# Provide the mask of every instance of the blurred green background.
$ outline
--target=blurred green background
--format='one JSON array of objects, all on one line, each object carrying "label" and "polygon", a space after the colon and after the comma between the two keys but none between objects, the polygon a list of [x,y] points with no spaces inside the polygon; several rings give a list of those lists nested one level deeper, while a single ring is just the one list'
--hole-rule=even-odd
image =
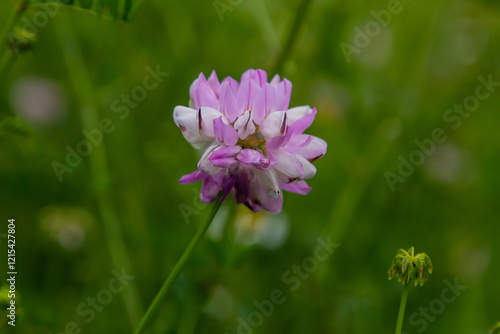
[{"label": "blurred green background", "polygon": [[[253,214],[229,200],[185,268],[152,325],[150,333],[393,333],[402,289],[396,281],[387,281],[387,271],[398,249],[415,246],[416,252],[427,252],[435,268],[428,283],[410,291],[403,330],[409,333],[485,333],[500,317],[499,261],[500,133],[500,92],[494,91],[465,118],[450,122],[444,118],[448,109],[474,95],[480,76],[500,82],[500,3],[496,1],[402,1],[385,28],[373,15],[392,6],[389,1],[271,1],[255,0],[214,2],[146,0],[129,23],[62,6],[45,24],[37,10],[28,10],[23,17],[36,26],[36,41],[30,50],[14,56],[11,50],[5,51],[0,81],[0,139],[1,285],[6,288],[7,218],[16,218],[17,312],[16,328],[7,327],[5,315],[0,321],[0,332],[26,333],[130,333],[210,209],[196,201],[201,184],[179,185],[178,178],[195,170],[199,156],[184,139],[171,118],[174,106],[188,104],[190,84],[202,71],[207,77],[214,68],[221,79],[229,75],[237,79],[247,68],[264,68],[271,77],[276,69],[293,83],[291,106],[310,105],[318,108],[317,118],[307,132],[328,141],[327,155],[314,163],[319,171],[309,183],[313,189],[307,197],[286,193],[281,215]],[[430,139],[435,128],[442,128],[447,137],[404,181],[395,183],[393,192],[386,179],[386,171],[397,175],[401,157],[406,160],[418,147],[414,141]],[[67,146],[73,149],[106,117],[115,128],[59,181],[52,166],[55,161],[66,165]],[[313,254],[319,237],[341,244],[293,290],[282,276]],[[149,67],[170,73],[124,116],[115,109],[127,105],[119,100],[143,82]],[[269,299],[274,289],[282,290],[287,299],[259,322],[254,302]],[[468,286],[452,303],[440,303],[446,280]],[[108,293],[114,270],[135,277],[118,293]],[[15,7],[15,0],[0,1],[0,32]],[[88,297],[107,301],[90,317]],[[238,332],[238,318],[260,324]],[[346,58],[340,45],[357,45],[357,51]],[[360,45],[360,32],[371,27],[365,45]],[[423,316],[420,309],[431,307],[430,317]],[[2,290],[3,310],[7,298]]]}]

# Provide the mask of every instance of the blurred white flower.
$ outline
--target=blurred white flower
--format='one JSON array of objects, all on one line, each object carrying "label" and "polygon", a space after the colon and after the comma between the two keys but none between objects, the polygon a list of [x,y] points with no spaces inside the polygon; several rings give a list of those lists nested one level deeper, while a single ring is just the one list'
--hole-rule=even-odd
[{"label": "blurred white flower", "polygon": [[60,246],[69,251],[73,251],[79,249],[83,244],[85,240],[86,234],[92,225],[94,220],[92,216],[88,211],[79,208],[59,207],[45,207],[40,214],[40,228],[47,234],[49,238],[58,243]]},{"label": "blurred white flower", "polygon": [[454,184],[465,184],[473,181],[476,176],[476,171],[474,159],[470,153],[458,147],[450,142],[437,146],[435,151],[426,162],[424,166],[426,173],[431,177],[445,183]]},{"label": "blurred white flower", "polygon": [[219,285],[214,288],[211,296],[203,310],[207,314],[212,317],[221,321],[227,320],[233,313],[234,303],[233,299],[226,288],[223,286]]},{"label": "blurred white flower", "polygon": [[66,98],[64,93],[60,86],[52,80],[36,77],[24,77],[17,80],[12,87],[10,94],[11,103],[16,114],[34,126],[41,126],[48,125],[62,121],[64,119],[66,111]]},{"label": "blurred white flower", "polygon": [[287,238],[289,230],[289,221],[287,215],[283,212],[279,214],[257,213],[253,213],[243,208],[239,210],[235,222],[235,242],[244,245],[251,245],[258,244],[267,249],[275,249],[281,246]]}]

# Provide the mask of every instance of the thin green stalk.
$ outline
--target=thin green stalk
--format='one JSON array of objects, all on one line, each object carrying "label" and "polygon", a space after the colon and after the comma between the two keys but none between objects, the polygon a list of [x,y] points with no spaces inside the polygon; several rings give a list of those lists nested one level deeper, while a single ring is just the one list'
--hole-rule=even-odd
[{"label": "thin green stalk", "polygon": [[409,285],[405,285],[403,288],[402,296],[401,301],[398,318],[396,330],[395,334],[401,334],[405,311],[407,300],[409,288]]},{"label": "thin green stalk", "polygon": [[207,219],[199,228],[195,235],[170,274],[164,283],[162,287],[149,307],[146,313],[141,320],[134,334],[139,334],[144,332],[152,319],[157,312],[160,305],[171,287],[176,280],[184,265],[191,255],[210,225],[222,204],[219,197],[214,204],[210,213]]},{"label": "thin green stalk", "polygon": [[[118,216],[112,202],[112,196],[109,190],[110,182],[110,174],[107,162],[107,154],[104,142],[94,146],[92,152],[89,156],[92,182],[92,186],[95,193],[104,229],[112,263],[116,270],[121,270],[122,268],[131,269],[129,258],[123,239],[121,227]],[[64,59],[69,72],[70,79],[75,90],[77,97],[82,125],[86,130],[98,128],[100,119],[99,112],[94,100],[94,90],[86,68],[82,54],[71,29],[71,23],[66,15],[61,15],[55,22],[55,30],[59,39]],[[142,308],[136,283],[132,280],[122,294],[131,329],[135,327],[142,312]]]},{"label": "thin green stalk", "polygon": [[276,63],[273,73],[278,73],[281,71],[285,61],[288,57],[291,51],[299,31],[306,16],[308,9],[313,0],[302,0],[297,9],[294,21],[288,34],[288,36],[283,49]]},{"label": "thin green stalk", "polygon": [[10,14],[7,20],[7,22],[0,36],[0,59],[3,59],[4,54],[7,49],[8,43],[8,37],[9,33],[13,31],[17,20],[20,15],[25,8],[25,0],[17,1],[12,12]]}]

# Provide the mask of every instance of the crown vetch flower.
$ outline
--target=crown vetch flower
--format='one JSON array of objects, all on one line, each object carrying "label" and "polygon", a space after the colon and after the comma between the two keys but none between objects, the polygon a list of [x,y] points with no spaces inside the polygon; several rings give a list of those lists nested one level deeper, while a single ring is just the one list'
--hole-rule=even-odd
[{"label": "crown vetch flower", "polygon": [[181,130],[186,140],[195,148],[206,150],[198,163],[198,169],[192,173],[181,177],[180,183],[185,184],[202,180],[201,200],[206,203],[212,202],[223,192],[222,201],[232,190],[235,202],[244,204],[256,212],[264,210],[274,213],[281,212],[283,197],[282,190],[303,194],[307,194],[311,189],[304,180],[315,176],[316,170],[312,162],[326,154],[327,144],[323,139],[302,133],[312,124],[317,110],[306,105],[289,109],[292,84],[286,79],[281,80],[277,74],[269,83],[266,71],[250,69],[243,74],[239,83],[231,77],[224,78],[220,83],[214,70],[207,81],[203,73],[191,84],[189,107],[176,106],[173,115],[175,123]]}]

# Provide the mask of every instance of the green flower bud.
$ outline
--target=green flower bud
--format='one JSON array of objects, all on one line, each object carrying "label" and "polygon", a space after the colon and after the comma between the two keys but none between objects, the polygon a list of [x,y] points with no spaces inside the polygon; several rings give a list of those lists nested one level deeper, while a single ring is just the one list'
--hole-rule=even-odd
[{"label": "green flower bud", "polygon": [[395,276],[397,276],[399,281],[404,285],[409,284],[413,281],[415,286],[419,285],[422,286],[428,279],[433,269],[430,257],[425,253],[414,255],[414,247],[412,247],[407,251],[401,249],[398,251],[396,256],[388,273],[390,281]]}]

